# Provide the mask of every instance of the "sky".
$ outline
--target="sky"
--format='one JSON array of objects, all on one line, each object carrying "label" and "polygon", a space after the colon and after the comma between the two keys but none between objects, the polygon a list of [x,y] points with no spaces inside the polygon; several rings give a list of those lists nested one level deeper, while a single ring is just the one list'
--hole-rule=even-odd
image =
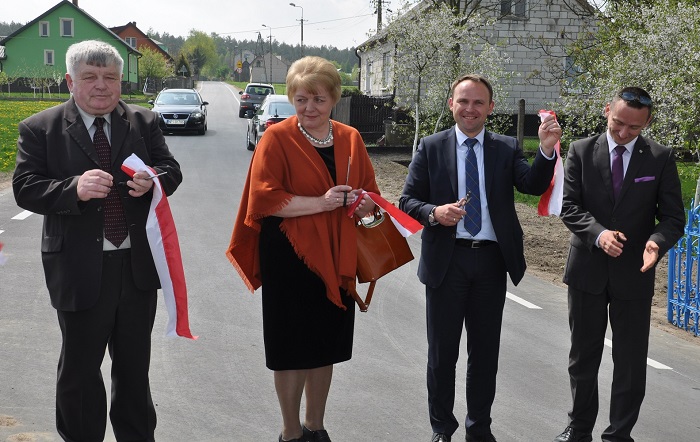
[{"label": "sky", "polygon": [[[294,45],[300,44],[301,34],[300,21],[303,7],[304,29],[304,46],[335,46],[341,49],[357,46],[369,38],[371,30],[376,29],[376,17],[369,0],[298,0],[292,2],[301,7],[292,7],[289,0],[116,0],[78,0],[78,6],[106,27],[122,26],[132,21],[145,33],[150,29],[161,34],[166,32],[172,35],[186,37],[192,29],[210,34],[214,32],[222,36],[230,36],[238,40],[256,40],[259,31],[264,41],[268,41],[271,33],[273,40]],[[12,7],[1,8],[0,21],[26,23],[55,6],[61,0],[11,0]]]}]

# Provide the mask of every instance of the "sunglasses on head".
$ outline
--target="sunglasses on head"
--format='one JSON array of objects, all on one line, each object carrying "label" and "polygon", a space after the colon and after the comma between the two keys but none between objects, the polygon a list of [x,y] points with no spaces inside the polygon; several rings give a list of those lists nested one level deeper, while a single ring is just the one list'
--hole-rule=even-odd
[{"label": "sunglasses on head", "polygon": [[652,105],[652,99],[646,96],[638,94],[637,92],[626,91],[618,94],[619,97],[628,102],[632,102],[635,101],[641,104],[641,105],[651,107]]}]

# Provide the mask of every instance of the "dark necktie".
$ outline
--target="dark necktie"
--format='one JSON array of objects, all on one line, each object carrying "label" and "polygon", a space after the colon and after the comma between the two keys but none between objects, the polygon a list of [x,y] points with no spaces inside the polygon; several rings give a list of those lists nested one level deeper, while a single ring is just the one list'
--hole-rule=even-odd
[{"label": "dark necktie", "polygon": [[617,200],[619,194],[622,186],[624,176],[623,159],[623,153],[626,151],[625,146],[619,145],[615,147],[615,156],[612,163],[612,177],[613,191],[615,200]]},{"label": "dark necktie", "polygon": [[[115,247],[119,247],[127,237],[128,231],[126,220],[121,199],[117,190],[116,182],[114,183],[108,195],[104,200],[103,206],[104,212],[104,226],[105,238],[112,243]],[[105,121],[103,117],[99,117],[94,120],[96,130],[93,139],[93,143],[98,155],[101,169],[111,174],[111,147],[104,131],[103,126]]]},{"label": "dark necktie", "polygon": [[467,147],[467,152],[465,164],[466,191],[469,199],[464,209],[467,212],[464,218],[464,228],[474,237],[481,229],[481,207],[479,187],[479,173],[477,165],[477,161],[474,149],[477,140],[473,138],[469,138],[462,143]]}]

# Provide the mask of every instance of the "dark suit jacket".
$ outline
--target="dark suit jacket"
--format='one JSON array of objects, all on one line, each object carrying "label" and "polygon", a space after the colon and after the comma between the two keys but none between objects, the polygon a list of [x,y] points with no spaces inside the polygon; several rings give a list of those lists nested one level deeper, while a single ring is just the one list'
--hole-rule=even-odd
[{"label": "dark suit jacket", "polygon": [[[103,199],[95,199],[80,203],[77,196],[78,178],[87,170],[100,168],[98,156],[90,137],[73,99],[41,112],[21,122],[19,128],[17,161],[13,179],[13,189],[18,206],[44,216],[41,251],[47,285],[53,306],[58,310],[76,311],[90,308],[96,301],[100,292],[103,245]],[[115,185],[130,179],[120,168],[125,158],[134,152],[148,165],[159,171],[168,171],[160,179],[166,194],[173,193],[182,180],[179,165],[170,153],[153,112],[137,106],[129,106],[121,101],[111,115],[112,173]],[[145,226],[151,200],[151,192],[137,198],[129,197],[127,186],[118,186],[123,202],[131,240],[133,273],[136,286],[144,290],[159,289],[160,284],[147,240]]]},{"label": "dark suit jacket", "polygon": [[[609,149],[605,133],[598,136],[573,142],[566,157],[563,205],[561,217],[565,225],[572,231],[571,244],[563,282],[576,289],[595,294],[602,293],[608,284],[611,295],[622,299],[649,298],[653,296],[654,278],[654,268],[642,274],[639,269],[643,266],[643,252],[647,241],[652,240],[659,244],[659,258],[678,241],[684,231],[685,215],[682,199],[680,182],[673,153],[671,149],[640,136],[635,144],[617,203],[613,197]],[[627,238],[621,255],[616,258],[609,257],[595,245],[596,237],[606,229],[621,231]]]},{"label": "dark suit jacket", "polygon": [[[451,128],[422,139],[409,168],[409,172],[400,200],[400,208],[426,226],[423,230],[421,254],[418,271],[419,281],[433,288],[440,285],[445,275],[455,246],[456,228],[439,225],[429,226],[428,216],[433,207],[458,201],[463,195],[459,195],[457,177],[456,140],[455,128]],[[486,131],[484,139],[484,174],[487,202],[494,230],[511,279],[515,285],[523,278],[526,267],[523,251],[523,233],[514,206],[514,186],[522,193],[540,195],[546,190],[551,181],[556,161],[548,161],[539,151],[531,167],[525,159],[516,139]]]}]

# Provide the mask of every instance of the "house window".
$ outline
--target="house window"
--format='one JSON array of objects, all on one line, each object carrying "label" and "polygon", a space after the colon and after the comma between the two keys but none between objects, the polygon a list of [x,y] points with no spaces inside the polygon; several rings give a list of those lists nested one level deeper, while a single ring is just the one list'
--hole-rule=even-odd
[{"label": "house window", "polygon": [[72,37],[74,36],[74,32],[73,19],[71,18],[61,18],[60,21],[60,26],[61,34],[59,34],[63,37]]},{"label": "house window", "polygon": [[137,41],[136,37],[126,37],[125,40],[128,45],[133,48],[136,48],[136,43],[137,45],[136,39]]},{"label": "house window", "polygon": [[49,37],[50,35],[50,29],[49,22],[47,21],[40,21],[39,24],[39,29],[40,37]]},{"label": "house window", "polygon": [[372,62],[373,61],[369,60],[366,62],[365,77],[365,92],[370,93],[371,93],[372,84],[371,80],[372,72]]},{"label": "house window", "polygon": [[44,50],[44,64],[46,65],[53,66],[54,64],[54,50]]},{"label": "house window", "polygon": [[391,84],[391,53],[387,52],[383,54],[382,67],[382,73],[383,84],[386,88]]},{"label": "house window", "polygon": [[565,60],[565,64],[564,68],[565,72],[564,88],[566,92],[573,94],[574,93],[579,93],[582,91],[578,88],[575,88],[574,85],[577,78],[581,76],[584,71],[580,66],[574,64],[574,61],[572,57],[567,56]]},{"label": "house window", "polygon": [[526,17],[526,0],[501,0],[501,16],[507,16]]}]

